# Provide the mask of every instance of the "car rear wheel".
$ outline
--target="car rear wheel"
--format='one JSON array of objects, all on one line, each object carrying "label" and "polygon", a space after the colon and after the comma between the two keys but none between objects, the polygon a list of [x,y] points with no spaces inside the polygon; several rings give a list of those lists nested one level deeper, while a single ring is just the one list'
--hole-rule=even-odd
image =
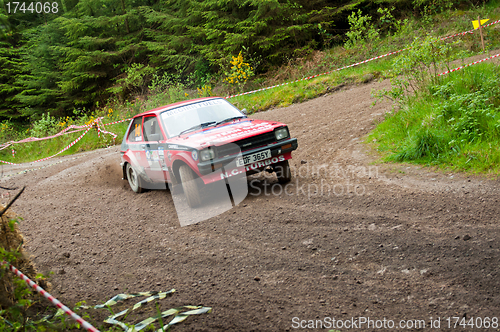
[{"label": "car rear wheel", "polygon": [[131,164],[127,163],[126,170],[127,179],[130,186],[133,191],[137,193],[141,193],[145,190],[142,186],[142,179],[140,176]]},{"label": "car rear wheel", "polygon": [[276,164],[274,167],[275,172],[279,183],[286,183],[291,181],[291,173],[289,164],[288,159],[284,161]]},{"label": "car rear wheel", "polygon": [[182,165],[179,169],[179,173],[182,186],[188,205],[192,208],[199,206],[201,202],[199,190],[194,173],[188,165]]}]

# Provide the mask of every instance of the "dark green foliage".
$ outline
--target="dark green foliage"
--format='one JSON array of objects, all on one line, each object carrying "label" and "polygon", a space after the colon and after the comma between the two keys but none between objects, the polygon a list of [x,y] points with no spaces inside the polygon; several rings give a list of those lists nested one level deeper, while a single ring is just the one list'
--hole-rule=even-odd
[{"label": "dark green foliage", "polygon": [[20,101],[16,99],[16,95],[22,91],[22,86],[16,83],[16,77],[24,74],[26,63],[23,62],[21,58],[19,49],[14,47],[11,42],[4,42],[0,41],[0,118],[16,118],[20,116],[19,110],[23,105]]},{"label": "dark green foliage", "polygon": [[148,23],[144,33],[149,38],[145,42],[146,47],[153,53],[152,64],[165,68],[184,68],[191,71],[201,62],[207,61],[216,72],[222,65],[227,64],[229,57],[238,54],[244,47],[249,56],[256,54],[265,57],[267,61],[263,70],[270,65],[281,63],[285,58],[303,55],[321,45],[321,38],[318,24],[322,24],[323,30],[331,25],[332,8],[328,7],[326,1],[315,1],[239,0],[222,1],[166,0],[160,2],[158,6],[141,8]]},{"label": "dark green foliage", "polygon": [[473,75],[467,74],[463,74],[464,78],[458,82],[454,81],[450,81],[442,85],[432,86],[430,89],[436,96],[443,99],[440,109],[443,120],[447,122],[458,138],[471,143],[483,140],[497,140],[500,133],[500,90],[499,70],[496,66],[494,71],[482,72],[478,72]]},{"label": "dark green foliage", "polygon": [[[160,78],[164,74],[180,75],[183,80],[201,86],[225,71],[231,58],[242,52],[246,59],[258,74],[296,58],[306,56],[316,49],[332,46],[334,42],[341,43],[349,26],[346,19],[352,11],[362,10],[363,14],[371,15],[379,28],[377,9],[385,6],[384,2],[335,0],[82,0],[57,0],[57,13],[41,14],[26,12],[7,15],[5,1],[0,9],[0,120],[19,116],[40,118],[40,114],[50,112],[55,116],[69,115],[74,106],[93,110],[97,104],[102,105],[112,96],[122,100],[146,93],[154,71]],[[415,0],[411,3],[423,11],[436,2],[439,8],[449,8],[450,0],[431,1]],[[411,9],[409,0],[386,1],[387,5]],[[393,14],[400,17],[399,8]],[[142,79],[138,83],[137,74]]]},{"label": "dark green foliage", "polygon": [[65,0],[58,2],[58,14],[34,14],[28,12],[1,16],[8,26],[19,31],[19,42],[15,45],[0,44],[0,55],[5,63],[0,72],[1,87],[0,94],[5,97],[1,108],[0,119],[21,116],[39,118],[42,113],[50,112],[57,116],[64,116],[74,107],[86,107],[91,110],[97,103],[103,104],[113,93],[122,99],[134,94],[143,93],[153,75],[143,75],[140,89],[126,82],[134,68],[144,68],[149,72],[153,69],[160,77],[164,73],[179,74],[197,84],[204,84],[228,65],[231,57],[242,51],[259,73],[294,57],[303,56],[331,41],[334,34],[334,14],[337,10],[326,0],[305,1],[301,0],[227,0],[223,1],[179,0],[85,0],[81,1]]},{"label": "dark green foliage", "polygon": [[64,102],[61,90],[58,83],[61,78],[61,67],[64,54],[57,49],[58,44],[61,45],[64,37],[54,21],[46,25],[31,29],[25,32],[25,37],[30,42],[21,49],[26,71],[23,75],[18,75],[16,79],[16,84],[24,88],[18,93],[17,98],[25,107],[20,110],[21,114],[24,116],[38,115],[44,112],[61,113],[64,107],[70,104],[68,101]]},{"label": "dark green foliage", "polygon": [[22,91],[22,86],[16,83],[16,78],[26,73],[26,65],[21,56],[21,51],[19,47],[22,43],[22,35],[18,30],[18,26],[27,23],[19,19],[15,20],[17,26],[12,23],[8,14],[0,8],[0,119],[5,118],[16,118],[21,115],[19,111],[24,105],[14,97]]}]

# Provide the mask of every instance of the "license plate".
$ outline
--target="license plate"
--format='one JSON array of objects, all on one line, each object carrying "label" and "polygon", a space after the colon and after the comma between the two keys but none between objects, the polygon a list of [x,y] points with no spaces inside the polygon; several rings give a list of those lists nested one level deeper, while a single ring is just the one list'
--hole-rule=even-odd
[{"label": "license plate", "polygon": [[236,160],[236,164],[238,168],[239,167],[247,165],[256,162],[271,158],[271,149],[251,154],[243,157]]}]

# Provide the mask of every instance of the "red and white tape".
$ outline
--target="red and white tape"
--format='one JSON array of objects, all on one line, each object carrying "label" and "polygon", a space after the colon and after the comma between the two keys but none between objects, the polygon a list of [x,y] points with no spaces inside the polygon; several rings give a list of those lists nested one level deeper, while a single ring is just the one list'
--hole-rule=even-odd
[{"label": "red and white tape", "polygon": [[131,120],[133,118],[129,118],[125,119],[117,121],[112,122],[110,123],[106,123],[102,125],[105,126],[106,126],[115,124]]},{"label": "red and white tape", "polygon": [[499,54],[494,55],[487,58],[476,61],[460,67],[458,67],[442,73],[437,75],[440,76],[445,75],[455,71],[457,71],[467,67],[470,66],[486,61],[494,58],[500,56],[500,52]]},{"label": "red and white tape", "polygon": [[[60,154],[68,149],[74,145],[86,135],[91,128],[87,128],[87,129],[84,133],[71,143],[67,146],[55,154],[51,156],[34,161],[30,162],[33,163],[44,161],[52,158]],[[23,165],[20,163],[14,163],[1,160],[0,159],[0,163],[3,163],[11,165]]]},{"label": "red and white tape", "polygon": [[[82,131],[87,128],[92,127],[93,124],[88,124],[86,125],[77,126],[75,125],[71,125],[64,129],[60,132],[54,135],[41,138],[33,137],[26,138],[22,140],[18,141],[11,141],[1,144],[0,145],[0,151],[14,144],[18,144],[31,142],[45,140],[55,138],[64,135]],[[101,122],[102,126],[106,126],[115,124],[131,120],[131,118],[125,119],[105,124]],[[75,129],[77,130],[68,131],[71,129]],[[109,132],[105,132],[114,135],[116,135]],[[99,118],[103,120],[103,117]]]},{"label": "red and white tape", "polygon": [[[98,131],[98,135],[100,135],[100,132],[107,134],[112,135],[114,141],[116,139],[117,135],[111,132],[106,131],[101,129],[99,125],[100,122],[103,127],[106,125],[110,125],[108,124],[103,124],[102,121],[103,117],[102,117],[95,119],[92,124],[88,125],[86,125],[87,128],[82,135],[81,135],[67,146],[55,154],[51,156],[30,162],[34,163],[48,160],[58,155],[67,150],[71,147],[73,146],[80,140],[92,129],[93,125],[96,125]],[[14,163],[1,160],[0,159],[0,163],[3,163],[11,165],[22,165],[19,163]],[[125,121],[131,119],[124,119],[126,120],[121,120],[116,122],[116,123]]]},{"label": "red and white tape", "polygon": [[[243,93],[228,96],[223,99],[228,99],[249,94],[257,93],[258,92],[267,90],[286,85],[295,83],[301,81],[307,80],[332,73],[338,71],[342,70],[362,64],[378,59],[399,53],[403,51],[411,49],[411,47],[410,47],[375,57],[359,62],[339,68],[334,70],[319,74],[307,77],[293,81],[280,84]],[[441,38],[439,40],[444,40],[469,33],[474,33],[474,29]],[[500,22],[500,20],[490,23],[481,27],[487,27]]]},{"label": "red and white tape", "polygon": [[[98,133],[98,137],[100,137],[100,133],[107,134],[111,135],[113,138],[114,141],[118,135],[114,133],[106,131],[102,129],[105,125],[109,125],[110,124],[106,124],[102,123],[102,118],[101,118],[96,122]],[[124,121],[119,121],[122,122]],[[102,128],[101,127],[102,125]]]},{"label": "red and white tape", "polygon": [[[475,33],[474,32],[479,29],[474,29],[470,30],[462,32],[452,35],[441,38],[440,40],[444,40],[458,36],[463,35]],[[492,22],[488,24],[480,26],[483,28],[485,28],[498,23],[500,22],[500,20],[499,20]]]},{"label": "red and white tape", "polygon": [[251,91],[234,95],[227,96],[223,99],[229,99],[235,97],[244,95],[251,94],[262,91],[272,89],[278,87],[287,85],[307,80],[339,71],[352,67],[372,61],[378,59],[398,53],[410,48],[408,48],[403,49],[378,56],[356,63],[339,68],[334,70],[311,76],[305,77],[301,79],[272,86]]},{"label": "red and white tape", "polygon": [[31,287],[48,299],[53,304],[62,310],[69,316],[75,320],[84,328],[89,331],[94,332],[99,332],[99,330],[94,327],[89,323],[82,318],[47,292],[41,287],[35,283],[16,268],[7,262],[1,260],[0,265],[7,265],[10,270],[17,276],[23,280]]},{"label": "red and white tape", "polygon": [[[81,131],[90,126],[90,125],[77,126],[71,125],[66,128],[60,132],[54,135],[46,137],[41,138],[33,137],[26,138],[22,140],[18,141],[10,141],[0,145],[0,150],[4,149],[11,145],[16,144],[31,142],[45,140],[50,139],[66,134],[68,134]],[[78,130],[68,131],[71,129],[76,129]]]}]

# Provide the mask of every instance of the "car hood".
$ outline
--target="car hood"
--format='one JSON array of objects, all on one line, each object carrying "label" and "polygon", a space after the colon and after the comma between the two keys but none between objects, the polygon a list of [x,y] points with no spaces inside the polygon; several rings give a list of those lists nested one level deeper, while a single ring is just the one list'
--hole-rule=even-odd
[{"label": "car hood", "polygon": [[175,138],[169,140],[169,144],[176,144],[193,148],[203,148],[213,145],[218,146],[224,144],[234,142],[249,137],[272,131],[276,128],[284,126],[283,123],[260,120],[247,119],[237,120],[233,122],[215,127],[210,127],[192,132],[187,133]]}]

